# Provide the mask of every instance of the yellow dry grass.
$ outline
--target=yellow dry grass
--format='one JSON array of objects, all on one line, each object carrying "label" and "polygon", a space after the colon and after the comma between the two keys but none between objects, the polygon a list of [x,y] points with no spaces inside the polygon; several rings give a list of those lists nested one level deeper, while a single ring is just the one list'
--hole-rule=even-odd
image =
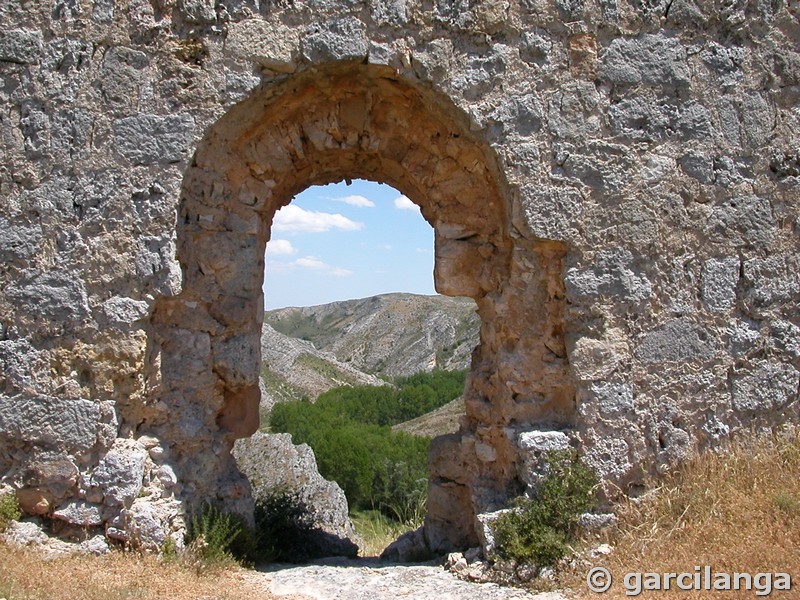
[{"label": "yellow dry grass", "polygon": [[243,569],[232,564],[203,569],[178,561],[159,561],[156,557],[129,552],[116,551],[103,556],[74,556],[45,561],[33,551],[13,548],[0,543],[0,597],[9,600],[125,600],[131,599],[218,600],[272,599],[263,575]]},{"label": "yellow dry grass", "polygon": [[[628,573],[695,573],[695,567],[711,566],[711,573],[789,573],[792,577],[793,591],[772,591],[772,598],[800,598],[800,439],[796,430],[773,438],[758,438],[739,443],[725,453],[705,453],[686,463],[677,471],[662,478],[646,496],[624,502],[616,509],[620,521],[607,535],[607,540],[614,548],[613,554],[593,561],[593,566],[607,567],[615,578],[612,588],[602,596],[589,592],[584,581],[588,568],[561,581],[574,590],[579,598],[627,598],[624,577]],[[755,591],[643,591],[639,598],[670,598],[695,599],[755,597]]]}]

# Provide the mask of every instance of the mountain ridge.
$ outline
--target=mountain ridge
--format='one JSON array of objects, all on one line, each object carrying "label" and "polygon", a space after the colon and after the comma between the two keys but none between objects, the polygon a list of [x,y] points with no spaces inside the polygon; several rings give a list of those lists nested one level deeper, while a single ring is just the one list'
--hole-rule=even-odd
[{"label": "mountain ridge", "polygon": [[435,369],[451,370],[468,368],[472,351],[478,343],[480,322],[474,301],[468,298],[453,298],[439,295],[427,296],[404,293],[389,293],[366,298],[340,301],[307,307],[290,307],[265,311],[262,333],[262,405],[271,406],[274,402],[296,400],[305,397],[313,400],[321,393],[339,385],[383,385],[387,379]]}]

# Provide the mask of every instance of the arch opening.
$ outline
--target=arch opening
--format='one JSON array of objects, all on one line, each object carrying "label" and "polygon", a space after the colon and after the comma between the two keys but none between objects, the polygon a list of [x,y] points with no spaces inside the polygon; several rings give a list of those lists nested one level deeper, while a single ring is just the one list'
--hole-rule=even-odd
[{"label": "arch opening", "polygon": [[418,203],[435,233],[435,288],[441,294],[474,298],[481,318],[481,343],[475,350],[466,388],[466,415],[459,433],[435,439],[429,454],[430,490],[425,536],[432,551],[469,547],[476,544],[474,517],[481,510],[502,505],[519,485],[517,441],[508,431],[535,423],[568,426],[574,415],[574,392],[563,343],[563,286],[561,274],[565,249],[554,243],[512,239],[509,210],[501,173],[488,146],[471,135],[467,120],[445,97],[399,77],[389,68],[371,65],[336,64],[295,75],[281,84],[258,91],[219,120],[205,136],[185,177],[178,219],[178,256],[183,272],[183,289],[178,296],[160,299],[153,318],[153,411],[145,427],[179,447],[177,465],[185,482],[183,494],[188,504],[215,497],[242,515],[252,511],[248,484],[235,467],[229,451],[235,439],[251,435],[258,427],[260,340],[264,301],[262,291],[265,249],[276,212],[306,187],[357,178],[387,183]]}]

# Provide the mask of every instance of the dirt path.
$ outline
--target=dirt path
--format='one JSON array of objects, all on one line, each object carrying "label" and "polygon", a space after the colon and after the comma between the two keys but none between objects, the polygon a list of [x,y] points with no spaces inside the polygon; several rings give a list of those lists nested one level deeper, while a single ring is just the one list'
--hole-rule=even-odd
[{"label": "dirt path", "polygon": [[439,566],[413,565],[393,565],[370,559],[338,560],[330,563],[299,566],[291,565],[272,565],[263,571],[264,575],[254,573],[253,577],[266,576],[270,583],[261,582],[265,590],[280,598],[307,598],[315,600],[394,600],[398,599],[427,600],[565,600],[561,594],[551,593],[533,595],[517,589],[490,584],[472,583],[460,580]]}]

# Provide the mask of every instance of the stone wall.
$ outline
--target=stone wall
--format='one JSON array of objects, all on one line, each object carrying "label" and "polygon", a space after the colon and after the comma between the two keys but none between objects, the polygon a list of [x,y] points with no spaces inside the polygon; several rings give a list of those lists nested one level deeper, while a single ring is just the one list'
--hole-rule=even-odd
[{"label": "stone wall", "polygon": [[436,440],[431,448],[431,499],[425,531],[429,545],[438,550],[475,545],[474,514],[501,507],[527,486],[533,431],[562,430],[603,476],[620,489],[636,491],[648,476],[681,460],[695,449],[719,446],[738,431],[768,429],[797,416],[800,348],[800,9],[794,1],[624,0],[216,0],[0,0],[0,478],[17,491],[26,511],[81,525],[103,526],[109,536],[156,549],[168,534],[181,539],[184,512],[212,499],[248,515],[251,489],[229,455],[233,441],[255,430],[264,248],[274,212],[307,186],[359,176],[392,184],[418,203],[436,232],[436,286],[441,293],[474,296],[482,320],[481,343],[474,354],[461,433]]}]

